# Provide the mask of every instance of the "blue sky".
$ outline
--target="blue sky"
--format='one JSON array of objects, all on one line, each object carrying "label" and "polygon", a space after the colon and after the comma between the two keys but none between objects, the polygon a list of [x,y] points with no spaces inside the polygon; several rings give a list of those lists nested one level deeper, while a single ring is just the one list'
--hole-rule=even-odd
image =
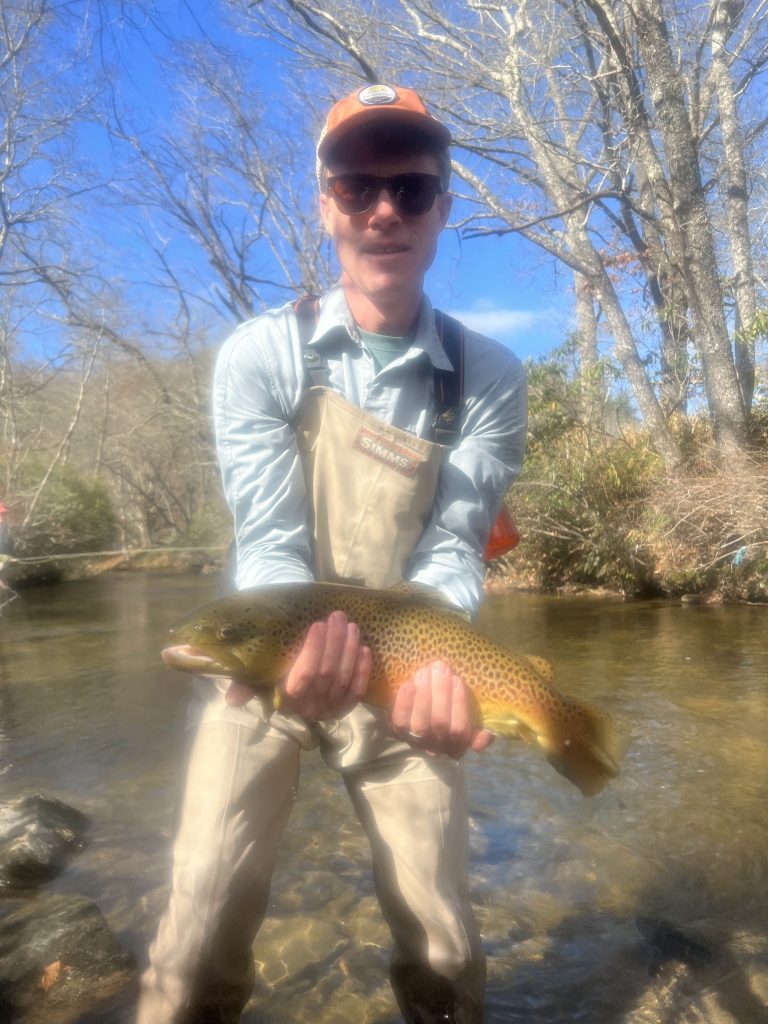
[{"label": "blue sky", "polygon": [[542,355],[561,344],[572,327],[572,309],[569,274],[550,260],[544,261],[528,242],[515,236],[460,241],[449,228],[443,235],[437,260],[428,275],[427,290],[437,304],[472,328],[506,343],[523,359]]}]

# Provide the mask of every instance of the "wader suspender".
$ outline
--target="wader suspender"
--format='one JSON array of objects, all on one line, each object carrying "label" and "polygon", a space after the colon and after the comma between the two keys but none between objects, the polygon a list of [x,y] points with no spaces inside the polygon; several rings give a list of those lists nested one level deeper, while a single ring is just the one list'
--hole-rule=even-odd
[{"label": "wader suspender", "polygon": [[[464,378],[464,332],[460,322],[435,309],[435,320],[440,339],[453,368],[448,370],[434,368],[434,388],[436,407],[431,439],[436,443],[450,447],[454,446],[458,438],[463,402]],[[329,372],[326,360],[321,353],[307,346],[317,324],[318,310],[318,299],[310,294],[299,299],[294,305],[303,353],[306,387],[329,385]]]}]

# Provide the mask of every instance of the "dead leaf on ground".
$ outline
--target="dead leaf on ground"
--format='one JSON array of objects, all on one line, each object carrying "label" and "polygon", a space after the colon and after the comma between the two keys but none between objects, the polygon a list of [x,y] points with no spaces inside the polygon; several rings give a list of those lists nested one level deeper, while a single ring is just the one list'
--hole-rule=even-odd
[{"label": "dead leaf on ground", "polygon": [[67,972],[72,969],[69,966],[62,964],[61,960],[56,960],[44,968],[40,983],[43,991],[47,993],[50,989],[58,980],[62,971]]}]

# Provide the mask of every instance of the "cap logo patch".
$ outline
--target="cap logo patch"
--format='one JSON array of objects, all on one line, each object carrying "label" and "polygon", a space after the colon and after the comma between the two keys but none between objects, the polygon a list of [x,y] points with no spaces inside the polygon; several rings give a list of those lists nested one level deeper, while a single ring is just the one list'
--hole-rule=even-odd
[{"label": "cap logo patch", "polygon": [[368,106],[374,106],[391,104],[397,101],[397,94],[393,88],[386,85],[376,84],[365,87],[358,92],[358,99],[361,104]]}]

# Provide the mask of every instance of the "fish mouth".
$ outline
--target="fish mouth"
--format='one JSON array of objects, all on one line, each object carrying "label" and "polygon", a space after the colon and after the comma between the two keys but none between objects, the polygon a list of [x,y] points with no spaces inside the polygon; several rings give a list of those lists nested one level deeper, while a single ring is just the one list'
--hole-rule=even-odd
[{"label": "fish mouth", "polygon": [[232,670],[208,653],[190,645],[174,645],[165,648],[160,652],[163,662],[170,667],[180,671],[200,675],[232,675]]}]

